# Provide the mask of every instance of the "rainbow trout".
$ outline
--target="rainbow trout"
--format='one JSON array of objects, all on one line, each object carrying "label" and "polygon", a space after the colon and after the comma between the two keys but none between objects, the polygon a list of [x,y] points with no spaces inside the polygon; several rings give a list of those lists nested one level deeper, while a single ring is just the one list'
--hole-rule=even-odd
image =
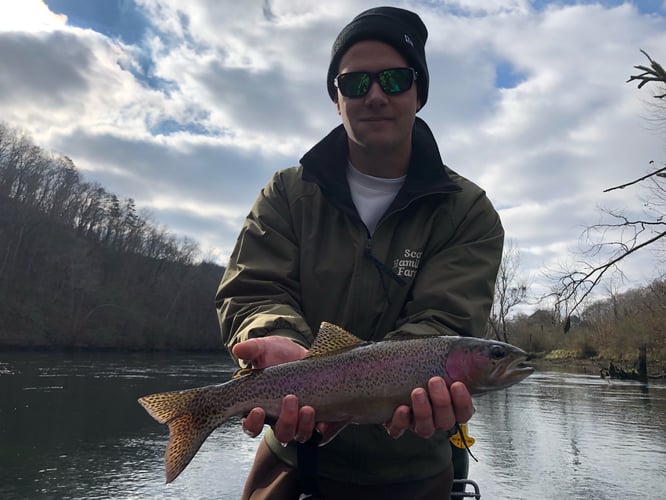
[{"label": "rainbow trout", "polygon": [[262,407],[269,418],[278,418],[283,396],[290,394],[297,395],[300,405],[314,406],[317,421],[334,423],[330,434],[322,437],[321,445],[328,443],[348,424],[382,424],[389,421],[396,407],[411,404],[410,394],[415,387],[425,387],[432,376],[442,376],[449,387],[455,381],[462,381],[473,395],[509,387],[531,374],[534,369],[521,364],[527,357],[525,352],[508,344],[468,337],[446,336],[402,336],[378,342],[367,342],[332,324],[323,322],[312,346],[304,359],[256,370],[240,370],[244,374],[225,383],[187,390],[161,393],[140,397],[139,402],[156,421],[169,425],[170,435],[165,457],[166,482],[170,483],[185,469],[210,433],[231,417],[246,415],[252,408]]}]

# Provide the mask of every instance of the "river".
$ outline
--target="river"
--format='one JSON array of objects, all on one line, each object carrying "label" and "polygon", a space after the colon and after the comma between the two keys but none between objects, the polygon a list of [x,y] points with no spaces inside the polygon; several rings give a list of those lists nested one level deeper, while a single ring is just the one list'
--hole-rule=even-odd
[{"label": "river", "polygon": [[[0,351],[0,498],[142,499],[147,498],[188,499],[237,499],[258,443],[241,432],[238,419],[226,424],[211,435],[184,473],[172,485],[164,486],[163,455],[168,435],[167,428],[154,422],[136,402],[137,397],[148,393],[193,387],[227,380],[234,369],[228,357],[221,354],[161,353],[37,352]],[[666,383],[608,382],[595,375],[540,371],[514,387],[475,398],[477,412],[468,429],[477,442],[471,449],[478,461],[470,463],[470,477],[479,484],[482,499],[666,499]]]}]

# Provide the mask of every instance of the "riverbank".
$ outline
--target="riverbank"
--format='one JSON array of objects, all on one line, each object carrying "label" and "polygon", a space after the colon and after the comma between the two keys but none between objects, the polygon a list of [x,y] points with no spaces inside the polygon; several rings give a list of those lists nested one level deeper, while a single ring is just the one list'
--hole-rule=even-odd
[{"label": "riverbank", "polygon": [[[531,353],[529,363],[540,371],[562,371],[601,376],[604,372],[607,376],[611,363],[621,370],[628,372],[635,370],[634,364],[629,362],[624,362],[600,357],[586,358],[578,358],[573,351],[556,350],[549,353]],[[666,367],[664,363],[656,362],[648,363],[647,374],[650,379],[666,378]]]},{"label": "riverbank", "polygon": [[564,371],[576,373],[600,375],[602,370],[609,366],[609,360],[593,359],[572,359],[556,358],[534,357],[529,360],[529,364],[533,366],[539,371]]}]

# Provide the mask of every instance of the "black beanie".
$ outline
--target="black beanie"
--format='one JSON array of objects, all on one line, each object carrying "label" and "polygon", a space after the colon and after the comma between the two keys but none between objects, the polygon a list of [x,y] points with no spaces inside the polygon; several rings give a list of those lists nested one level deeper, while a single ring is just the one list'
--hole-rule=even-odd
[{"label": "black beanie", "polygon": [[346,26],[342,30],[333,44],[330,63],[327,78],[328,93],[334,102],[337,98],[337,91],[333,81],[338,74],[340,62],[345,52],[355,43],[364,40],[376,40],[384,42],[390,45],[403,55],[408,62],[418,73],[416,84],[421,107],[425,105],[428,95],[429,77],[425,55],[425,45],[428,34],[426,27],[418,15],[410,11],[394,7],[377,7],[365,11],[358,15]]}]

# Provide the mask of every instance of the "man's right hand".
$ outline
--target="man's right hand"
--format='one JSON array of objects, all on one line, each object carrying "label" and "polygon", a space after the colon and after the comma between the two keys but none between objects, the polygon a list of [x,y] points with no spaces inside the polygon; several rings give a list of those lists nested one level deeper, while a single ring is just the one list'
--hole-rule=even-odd
[{"label": "man's right hand", "polygon": [[[304,358],[307,352],[305,348],[286,337],[275,336],[257,338],[238,343],[232,349],[233,354],[238,358],[251,363],[252,367],[258,369]],[[288,395],[283,399],[280,414],[273,428],[276,438],[281,442],[285,444],[293,440],[304,442],[310,438],[315,426],[315,411],[311,406],[304,406],[299,408],[298,399],[295,395]],[[262,408],[253,408],[242,421],[242,426],[245,433],[254,437],[260,434],[265,424],[266,414]]]}]

